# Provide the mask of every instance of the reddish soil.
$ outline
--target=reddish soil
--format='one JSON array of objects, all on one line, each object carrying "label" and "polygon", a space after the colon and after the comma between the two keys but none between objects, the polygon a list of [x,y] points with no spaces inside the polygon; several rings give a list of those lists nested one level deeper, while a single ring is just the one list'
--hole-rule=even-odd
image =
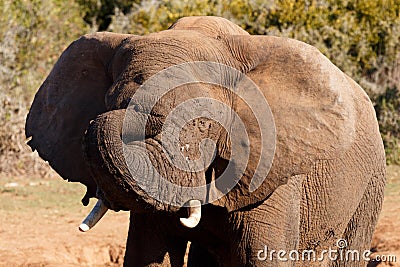
[{"label": "reddish soil", "polygon": [[0,266],[4,267],[15,266],[78,266],[122,266],[125,241],[127,233],[128,221],[129,217],[127,213],[115,213],[111,212],[105,216],[101,222],[89,232],[83,233],[79,232],[77,227],[82,219],[80,216],[69,215],[61,217],[56,215],[52,216],[44,216],[33,211],[27,215],[26,213],[11,217],[8,214],[0,213]]}]

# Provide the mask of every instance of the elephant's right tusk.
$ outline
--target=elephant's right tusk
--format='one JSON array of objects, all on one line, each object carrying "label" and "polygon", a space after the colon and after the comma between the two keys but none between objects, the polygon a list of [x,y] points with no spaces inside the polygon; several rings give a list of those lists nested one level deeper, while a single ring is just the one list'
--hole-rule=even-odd
[{"label": "elephant's right tusk", "polygon": [[201,217],[201,202],[198,200],[190,200],[189,203],[189,217],[187,218],[180,218],[180,221],[182,225],[189,228],[193,228],[197,226],[199,224]]},{"label": "elephant's right tusk", "polygon": [[104,204],[101,199],[99,199],[91,211],[88,215],[83,221],[80,225],[79,228],[80,231],[85,232],[89,230],[97,224],[97,223],[103,216],[107,211],[108,209]]}]

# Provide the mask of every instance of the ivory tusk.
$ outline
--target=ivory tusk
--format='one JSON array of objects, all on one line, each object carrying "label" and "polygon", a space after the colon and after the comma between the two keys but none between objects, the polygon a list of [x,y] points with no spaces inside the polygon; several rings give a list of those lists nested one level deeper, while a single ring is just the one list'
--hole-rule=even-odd
[{"label": "ivory tusk", "polygon": [[103,216],[107,211],[108,209],[100,199],[99,199],[91,211],[88,215],[83,221],[80,225],[79,228],[80,231],[85,232],[89,230],[97,224],[97,223]]},{"label": "ivory tusk", "polygon": [[189,203],[189,217],[187,218],[180,218],[180,221],[182,225],[189,228],[193,228],[197,226],[199,224],[201,217],[201,202],[198,200],[190,200]]}]

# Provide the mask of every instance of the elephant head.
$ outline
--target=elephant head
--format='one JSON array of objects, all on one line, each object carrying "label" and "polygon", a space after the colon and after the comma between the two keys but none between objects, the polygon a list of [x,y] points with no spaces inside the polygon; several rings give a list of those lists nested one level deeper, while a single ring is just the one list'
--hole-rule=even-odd
[{"label": "elephant head", "polygon": [[[201,203],[223,207],[229,212],[250,207],[264,200],[278,187],[288,182],[290,177],[311,171],[315,161],[339,156],[351,144],[354,133],[354,115],[348,78],[316,49],[299,41],[269,36],[252,36],[231,22],[218,17],[187,17],[179,20],[168,30],[143,36],[110,33],[106,32],[86,35],[74,42],[65,50],[36,95],[26,121],[26,136],[31,138],[29,145],[65,179],[86,184],[87,192],[82,201],[86,206],[90,197],[98,197],[107,208],[147,212],[158,210],[175,213],[183,206],[189,207],[192,215],[184,224],[192,228],[200,219]],[[98,205],[98,214],[104,214],[104,206]]]}]

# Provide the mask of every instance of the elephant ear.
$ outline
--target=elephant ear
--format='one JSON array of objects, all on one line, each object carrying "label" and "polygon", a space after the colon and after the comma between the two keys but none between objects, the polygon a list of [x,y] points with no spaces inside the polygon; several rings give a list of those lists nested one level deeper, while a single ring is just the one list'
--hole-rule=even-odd
[{"label": "elephant ear", "polygon": [[[279,186],[287,183],[291,176],[310,173],[318,160],[339,159],[355,140],[355,107],[353,95],[353,88],[344,74],[314,47],[292,39],[264,36],[229,36],[225,41],[232,54],[242,65],[242,70],[256,85],[268,104],[273,117],[274,125],[261,126],[251,112],[261,107],[237,103],[237,109],[247,129],[250,138],[250,154],[247,168],[239,182],[233,190],[215,204],[226,207],[230,211],[239,209],[263,201]],[[269,170],[268,175],[263,177],[257,188],[251,186],[255,168]],[[260,154],[273,153],[273,161],[263,160]],[[271,134],[264,135],[269,131],[275,131],[275,138]],[[260,137],[271,139],[264,144]],[[271,143],[275,143],[275,152],[270,147]],[[246,144],[246,139],[240,141]],[[260,98],[259,103],[263,103]]]},{"label": "elephant ear", "polygon": [[49,163],[52,168],[66,180],[81,182],[87,186],[87,193],[83,202],[87,202],[89,197],[94,196],[96,191],[96,185],[85,162],[81,142],[90,120],[106,111],[105,100],[106,91],[113,84],[113,79],[109,71],[109,65],[121,41],[130,35],[107,33],[97,33],[84,36],[74,42],[65,50],[36,94],[26,121],[26,137],[31,139],[28,143],[32,150],[37,150],[40,156]]},{"label": "elephant ear", "polygon": [[199,32],[203,34],[212,38],[219,39],[223,38],[228,35],[250,35],[248,33],[237,25],[228,20],[224,18],[211,16],[193,16],[191,17],[185,17],[180,19],[171,26],[170,29],[175,30],[190,30]]}]

